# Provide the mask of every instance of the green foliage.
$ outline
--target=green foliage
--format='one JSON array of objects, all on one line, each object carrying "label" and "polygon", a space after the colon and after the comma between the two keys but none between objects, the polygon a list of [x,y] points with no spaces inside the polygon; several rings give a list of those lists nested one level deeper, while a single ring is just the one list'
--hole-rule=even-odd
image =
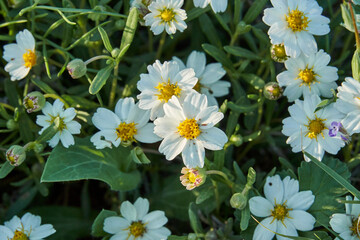
[{"label": "green foliage", "polygon": [[104,221],[107,217],[116,216],[117,216],[117,214],[116,212],[103,209],[98,215],[95,219],[92,225],[91,229],[91,235],[95,237],[102,237],[108,235],[108,233],[104,232],[103,228],[104,226]]},{"label": "green foliage", "polygon": [[65,149],[62,145],[58,145],[52,152],[47,161],[41,179],[42,182],[52,182],[71,181],[87,179],[94,179],[106,182],[114,190],[118,190],[127,191],[136,188],[140,181],[140,175],[138,171],[129,169],[130,164],[132,160],[129,158],[130,150],[121,146],[112,149],[96,150],[88,138],[83,139],[75,138],[75,145]]}]

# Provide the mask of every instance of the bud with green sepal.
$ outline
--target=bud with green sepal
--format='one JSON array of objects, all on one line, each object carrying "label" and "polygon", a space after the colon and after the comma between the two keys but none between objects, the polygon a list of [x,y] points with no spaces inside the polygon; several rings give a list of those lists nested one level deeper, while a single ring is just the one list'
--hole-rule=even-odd
[{"label": "bud with green sepal", "polygon": [[183,167],[181,171],[181,173],[184,175],[180,176],[180,180],[183,186],[185,186],[187,190],[191,190],[202,185],[206,180],[206,172],[204,168],[189,168]]},{"label": "bud with green sepal", "polygon": [[13,119],[9,119],[6,123],[6,127],[10,130],[14,130],[18,128],[18,123]]},{"label": "bud with green sepal", "polygon": [[241,210],[245,208],[247,204],[248,198],[242,193],[236,193],[231,197],[230,202],[231,207]]},{"label": "bud with green sepal", "polygon": [[19,166],[26,158],[26,153],[25,149],[21,146],[17,145],[13,145],[7,150],[6,155],[6,160],[13,166]]},{"label": "bud with green sepal", "polygon": [[23,100],[23,105],[28,113],[36,112],[39,111],[45,106],[46,100],[43,94],[37,91],[33,92],[32,92],[26,95]]},{"label": "bud with green sepal", "polygon": [[283,43],[281,44],[276,44],[271,46],[270,50],[271,54],[271,58],[275,61],[281,63],[285,62],[288,58],[288,56],[286,54],[285,48]]},{"label": "bud with green sepal", "polygon": [[86,63],[83,60],[79,59],[75,59],[71,61],[70,61],[67,66],[67,69],[70,75],[73,79],[77,79],[85,75],[87,71]]},{"label": "bud with green sepal", "polygon": [[283,90],[279,85],[277,82],[268,82],[264,87],[264,91],[263,91],[265,98],[269,99],[270,100],[277,100],[282,96]]}]

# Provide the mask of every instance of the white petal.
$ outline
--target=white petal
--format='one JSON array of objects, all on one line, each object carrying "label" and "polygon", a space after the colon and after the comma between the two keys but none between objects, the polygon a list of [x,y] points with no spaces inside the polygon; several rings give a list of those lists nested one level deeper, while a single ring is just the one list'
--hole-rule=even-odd
[{"label": "white petal", "polygon": [[272,177],[267,177],[266,182],[264,186],[264,193],[267,199],[275,206],[275,204],[281,204],[283,203],[284,187],[283,183],[281,180],[279,175],[276,175]]},{"label": "white petal", "polygon": [[189,68],[193,68],[197,77],[198,77],[204,73],[206,62],[206,57],[204,53],[196,51],[192,51],[187,60],[186,66]]},{"label": "white petal", "polygon": [[258,196],[254,197],[252,197],[249,201],[249,205],[251,213],[258,217],[267,217],[271,215],[271,211],[272,211],[274,207],[270,201],[262,197]]},{"label": "white petal", "polygon": [[70,146],[75,144],[74,139],[74,138],[68,130],[64,129],[61,133],[60,135],[60,139],[64,147],[67,148]]},{"label": "white petal", "polygon": [[12,238],[14,235],[13,231],[12,231],[7,227],[0,225],[0,240],[5,240],[12,239]]},{"label": "white petal", "polygon": [[149,209],[149,201],[146,199],[140,197],[135,201],[134,205],[136,209],[137,213],[137,219],[143,219],[144,216],[148,213]]},{"label": "white petal", "polygon": [[[289,220],[290,219],[285,218],[283,223],[279,221],[277,221],[277,232],[284,235],[291,236],[298,236],[298,234],[295,227],[294,226]],[[280,240],[288,240],[289,238],[284,237],[277,235],[277,239]]]},{"label": "white petal", "polygon": [[93,117],[92,116],[92,121],[95,126],[99,129],[101,130],[106,129],[115,129],[119,126],[120,122],[120,120],[118,116],[116,114],[109,110],[104,108],[98,108]]},{"label": "white petal", "polygon": [[45,224],[33,229],[32,229],[31,233],[29,237],[31,238],[29,239],[41,239],[49,236],[56,232],[56,231],[51,224]]},{"label": "white petal", "polygon": [[299,192],[299,181],[292,179],[288,176],[283,179],[284,189],[284,199],[288,199],[298,192]]},{"label": "white petal", "polygon": [[113,216],[111,217],[107,217],[104,221],[104,228],[103,226],[104,231],[109,233],[114,234],[121,232],[125,229],[129,227],[131,223],[126,219],[121,217]]},{"label": "white petal", "polygon": [[[276,222],[278,221],[272,221],[273,218],[271,217],[265,219],[260,222],[262,224],[258,224],[254,232],[253,239],[254,240],[269,240],[273,239],[274,235],[276,234],[272,233],[277,231],[276,230],[277,226]],[[270,229],[272,231],[267,230]],[[266,228],[264,228],[265,226]],[[267,227],[268,229],[266,229]]]},{"label": "white petal", "polygon": [[161,138],[157,136],[154,132],[154,124],[152,123],[148,123],[143,127],[139,129],[137,129],[137,134],[134,136],[136,140],[137,140],[144,143],[153,143],[157,142],[161,140]]},{"label": "white petal", "polygon": [[143,220],[146,224],[146,227],[150,229],[154,229],[159,228],[166,224],[168,220],[165,216],[165,215],[163,211],[153,211],[151,212],[145,216],[144,216]]},{"label": "white petal", "polygon": [[209,129],[203,130],[197,139],[202,142],[203,146],[207,149],[212,150],[219,150],[223,149],[224,146],[228,139],[225,133],[221,130],[215,127]]},{"label": "white petal", "polygon": [[293,195],[287,202],[287,206],[295,210],[303,210],[305,211],[309,209],[313,203],[315,199],[315,197],[312,193],[312,191],[302,191]]},{"label": "white petal", "polygon": [[291,210],[293,211],[289,211],[289,221],[292,222],[296,229],[300,230],[301,231],[309,231],[313,229],[316,220],[315,219],[312,215],[302,210]]},{"label": "white petal", "polygon": [[126,201],[122,203],[120,209],[121,215],[129,221],[136,221],[137,219],[137,214],[136,209],[133,204],[132,204],[128,201]]},{"label": "white petal", "polygon": [[203,145],[200,141],[194,140],[189,140],[185,146],[182,152],[182,156],[184,163],[187,168],[194,168],[198,167],[203,168],[204,164],[205,150]]},{"label": "white petal", "polygon": [[41,218],[40,216],[36,216],[30,213],[27,213],[22,216],[21,221],[25,230],[27,231],[31,231],[29,230],[34,229],[40,226],[41,222]]}]

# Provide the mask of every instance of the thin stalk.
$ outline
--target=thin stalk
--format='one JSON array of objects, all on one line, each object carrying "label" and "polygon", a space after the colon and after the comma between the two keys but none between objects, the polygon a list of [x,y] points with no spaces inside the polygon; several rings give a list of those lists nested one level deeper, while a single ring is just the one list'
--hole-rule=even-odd
[{"label": "thin stalk", "polygon": [[358,51],[360,48],[360,40],[358,31],[355,18],[354,13],[351,2],[347,3],[349,4],[350,12],[351,12],[351,16],[353,23],[354,27],[354,31],[356,42],[356,46]]},{"label": "thin stalk", "polygon": [[112,83],[111,90],[109,98],[109,102],[108,106],[110,107],[114,105],[113,104],[115,99],[117,87],[117,83],[118,69],[118,65],[116,65],[114,69],[114,75]]},{"label": "thin stalk", "polygon": [[158,48],[155,59],[159,59],[160,58],[162,54],[163,48],[165,42],[166,36],[166,32],[164,31],[161,37]]}]

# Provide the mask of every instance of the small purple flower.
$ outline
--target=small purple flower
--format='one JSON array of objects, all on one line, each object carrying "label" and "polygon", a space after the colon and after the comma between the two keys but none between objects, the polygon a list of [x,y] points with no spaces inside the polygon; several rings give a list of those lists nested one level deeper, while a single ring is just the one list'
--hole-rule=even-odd
[{"label": "small purple flower", "polygon": [[351,142],[350,141],[350,137],[349,135],[341,123],[342,122],[338,122],[334,121],[333,123],[332,121],[329,131],[329,136],[331,137],[335,137],[340,131],[340,135],[341,139],[347,143]]}]

